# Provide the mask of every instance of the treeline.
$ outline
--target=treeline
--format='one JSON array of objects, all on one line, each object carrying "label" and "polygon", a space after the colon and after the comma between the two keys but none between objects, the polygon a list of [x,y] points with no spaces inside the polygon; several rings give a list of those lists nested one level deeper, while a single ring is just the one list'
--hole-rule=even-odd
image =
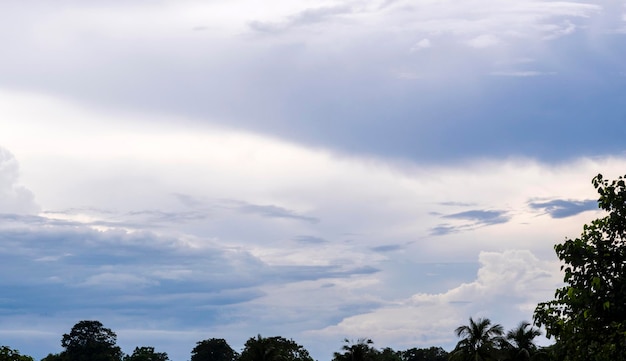
[{"label": "treeline", "polygon": [[[77,323],[69,333],[62,336],[61,344],[64,349],[61,353],[47,355],[40,361],[170,361],[169,357],[166,352],[157,352],[153,346],[136,347],[131,354],[124,354],[117,344],[117,336],[111,329],[104,327],[100,321],[86,320]],[[279,336],[265,337],[258,335],[247,340],[241,352],[235,351],[224,339],[214,338],[198,341],[195,347],[190,351],[190,361],[315,361],[304,347],[293,340]],[[397,351],[388,347],[380,350],[373,347],[373,342],[369,339],[360,339],[352,341],[346,339],[341,350],[334,353],[333,361],[447,361],[450,354],[440,347],[420,348],[413,348],[402,351]],[[0,361],[35,361],[32,357],[25,355],[7,346],[2,346],[0,350]]]},{"label": "treeline", "polygon": [[[380,349],[375,348],[371,339],[345,340],[341,350],[334,353],[331,361],[412,361],[485,360],[515,361],[536,359],[540,357],[548,360],[552,358],[551,348],[538,348],[533,339],[541,333],[527,322],[523,322],[516,328],[504,333],[502,326],[497,324],[492,325],[490,319],[479,319],[475,321],[470,317],[468,325],[459,326],[455,332],[460,339],[455,349],[449,353],[440,347],[420,348],[412,348],[400,351],[387,347]],[[47,355],[41,361],[170,361],[166,352],[157,352],[154,347],[148,346],[136,347],[131,354],[124,354],[117,344],[117,336],[111,329],[104,327],[100,321],[79,321],[69,333],[62,336],[61,344],[64,349],[61,353]],[[248,339],[240,353],[235,351],[223,338],[212,338],[199,341],[190,353],[190,361],[314,361],[307,350],[293,340],[279,336],[265,337],[259,335]],[[1,346],[0,361],[35,361],[31,356],[23,355],[7,346]]]}]

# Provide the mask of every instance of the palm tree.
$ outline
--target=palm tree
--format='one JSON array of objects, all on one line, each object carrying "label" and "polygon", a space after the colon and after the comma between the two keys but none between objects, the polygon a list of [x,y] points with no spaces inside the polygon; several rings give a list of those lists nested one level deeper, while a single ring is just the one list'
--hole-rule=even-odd
[{"label": "palm tree", "polygon": [[542,334],[539,329],[532,327],[530,323],[526,321],[522,321],[517,327],[507,332],[506,337],[507,343],[511,352],[511,360],[520,361],[529,361],[533,355],[536,354],[538,349],[533,340]]},{"label": "palm tree", "polygon": [[374,361],[379,352],[374,348],[370,345],[374,343],[371,339],[361,338],[355,342],[344,338],[344,344],[342,347],[343,353],[337,352],[334,353],[333,361]]},{"label": "palm tree", "polygon": [[479,361],[496,360],[495,352],[499,349],[495,346],[500,343],[504,332],[503,327],[499,324],[492,325],[488,318],[478,318],[475,322],[470,316],[469,321],[469,325],[463,325],[458,327],[455,331],[456,336],[463,338],[457,344],[451,355],[451,360],[474,361]]}]

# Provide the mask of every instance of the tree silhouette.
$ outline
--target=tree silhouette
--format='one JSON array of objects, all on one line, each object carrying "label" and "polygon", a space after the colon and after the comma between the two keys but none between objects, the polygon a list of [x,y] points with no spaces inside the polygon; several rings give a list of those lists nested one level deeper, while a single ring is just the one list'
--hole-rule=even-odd
[{"label": "tree silhouette", "polygon": [[626,360],[626,296],[626,219],[626,182],[623,176],[610,182],[599,173],[592,182],[600,196],[598,200],[599,207],[608,212],[607,216],[594,220],[589,224],[583,226],[583,231],[580,237],[573,240],[568,238],[564,243],[555,245],[557,256],[563,263],[564,278],[565,286],[556,290],[554,300],[540,303],[535,310],[534,317],[537,326],[545,326],[548,337],[554,336],[564,357],[571,361],[585,361],[602,360],[621,361]]},{"label": "tree silhouette", "polygon": [[62,345],[65,349],[61,356],[68,361],[120,361],[122,357],[121,349],[116,344],[116,334],[108,328],[103,327],[102,323],[98,321],[81,321],[74,325],[69,334],[64,334],[62,338]]},{"label": "tree silhouette", "polygon": [[203,341],[199,341],[192,351],[191,356],[191,361],[233,361],[237,359],[237,354],[224,339],[218,338],[211,338]]},{"label": "tree silhouette", "polygon": [[535,338],[541,335],[539,329],[532,327],[530,323],[522,320],[516,328],[509,330],[506,334],[507,345],[509,350],[510,359],[516,361],[528,361],[538,351],[538,347],[534,343]]},{"label": "tree silhouette", "polygon": [[459,326],[455,331],[456,337],[462,337],[451,354],[451,359],[463,361],[468,360],[479,361],[495,360],[498,349],[496,346],[501,343],[503,332],[503,327],[498,324],[492,325],[490,320],[486,318],[478,318],[475,322],[470,316],[468,325]]},{"label": "tree silhouette", "polygon": [[372,347],[373,342],[371,339],[361,338],[355,342],[344,338],[344,344],[342,347],[343,353],[335,352],[334,355],[333,361],[375,361],[379,354],[378,350]]},{"label": "tree silhouette", "polygon": [[265,338],[259,334],[256,338],[250,338],[246,343],[238,361],[314,361],[306,349],[292,340],[278,336]]}]

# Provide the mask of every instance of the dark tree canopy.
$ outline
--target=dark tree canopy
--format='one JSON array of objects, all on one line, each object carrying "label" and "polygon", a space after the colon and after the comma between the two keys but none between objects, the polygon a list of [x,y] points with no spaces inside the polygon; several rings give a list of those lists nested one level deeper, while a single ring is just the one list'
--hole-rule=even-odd
[{"label": "dark tree canopy", "polygon": [[116,344],[116,334],[109,329],[104,327],[99,321],[81,321],[74,325],[69,334],[64,334],[62,338],[62,345],[65,349],[62,354],[63,358],[68,361],[118,361],[122,360],[122,353],[120,348]]},{"label": "dark tree canopy", "polygon": [[460,326],[455,330],[455,334],[462,339],[457,344],[451,355],[450,359],[463,361],[468,360],[497,360],[500,355],[500,347],[502,343],[502,336],[504,332],[503,327],[499,324],[492,324],[488,318],[478,318],[475,322],[470,316],[469,324]]},{"label": "dark tree canopy", "polygon": [[626,291],[626,187],[624,176],[609,182],[600,173],[592,182],[600,196],[598,202],[600,208],[608,212],[607,216],[595,220],[584,226],[581,236],[575,239],[566,239],[564,243],[555,245],[557,256],[563,263],[564,278],[565,286],[556,290],[554,300],[539,304],[534,312],[535,324],[546,327],[547,335],[555,338],[560,351],[566,359],[573,361],[609,360],[614,361],[626,360]]},{"label": "dark tree canopy", "polygon": [[191,361],[233,361],[237,359],[238,355],[229,345],[224,339],[218,338],[209,339],[197,342],[197,344],[191,352]]},{"label": "dark tree canopy", "polygon": [[244,348],[238,361],[313,361],[307,350],[302,346],[296,343],[295,341],[278,336],[265,338],[259,335],[255,338],[251,338],[245,343]]},{"label": "dark tree canopy", "polygon": [[528,361],[532,359],[532,357],[538,354],[539,350],[534,341],[535,338],[541,335],[541,333],[538,329],[533,327],[528,321],[521,321],[517,327],[507,332],[505,337],[504,348],[505,353],[508,357],[507,359],[515,361]]},{"label": "dark tree canopy", "polygon": [[19,351],[11,348],[7,346],[0,346],[0,361],[34,361],[32,357],[24,355],[21,355]]},{"label": "dark tree canopy", "polygon": [[432,347],[428,348],[412,348],[402,352],[402,361],[447,361],[449,356],[448,352],[446,352],[443,348],[439,347]]},{"label": "dark tree canopy", "polygon": [[154,347],[136,347],[131,355],[126,355],[122,361],[168,361],[169,359],[167,353],[163,352],[155,352]]},{"label": "dark tree canopy", "polygon": [[361,338],[355,342],[344,338],[344,344],[342,347],[342,352],[335,352],[334,354],[333,361],[374,361],[379,360],[380,352],[372,346],[373,342],[371,339]]}]

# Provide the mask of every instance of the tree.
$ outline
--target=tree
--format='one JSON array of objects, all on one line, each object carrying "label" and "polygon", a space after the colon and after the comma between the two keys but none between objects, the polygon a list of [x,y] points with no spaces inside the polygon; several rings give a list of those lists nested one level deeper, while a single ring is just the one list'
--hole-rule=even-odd
[{"label": "tree", "polygon": [[225,339],[211,338],[203,341],[199,341],[192,351],[191,356],[191,361],[232,361],[236,360],[238,355],[228,344]]},{"label": "tree", "polygon": [[507,332],[505,337],[507,341],[506,347],[509,352],[509,359],[516,361],[527,361],[538,352],[538,348],[534,342],[535,338],[541,335],[541,332],[536,328],[532,327],[530,323],[526,321],[522,321],[517,327]]},{"label": "tree", "polygon": [[65,361],[64,354],[63,352],[61,353],[54,354],[50,353],[45,357],[40,360],[43,361]]},{"label": "tree", "polygon": [[448,352],[446,352],[443,348],[439,347],[431,347],[426,349],[420,348],[412,348],[402,352],[402,361],[447,361],[449,356]]},{"label": "tree", "polygon": [[599,174],[591,181],[599,194],[598,204],[600,208],[608,212],[606,216],[592,221],[589,225],[584,225],[582,235],[574,240],[566,239],[564,243],[555,245],[556,254],[563,264],[560,269],[564,272],[565,286],[557,289],[554,300],[540,303],[535,310],[534,317],[536,325],[545,327],[547,336],[555,338],[559,349],[567,360],[578,361],[610,360],[615,361],[626,360],[626,306],[626,273],[626,184],[623,176],[610,182]]},{"label": "tree", "polygon": [[123,359],[123,361],[169,361],[169,358],[166,352],[155,352],[154,347],[136,347],[132,354],[133,355],[126,355]]},{"label": "tree", "polygon": [[62,353],[63,358],[69,361],[122,361],[122,351],[116,344],[116,334],[108,328],[103,327],[102,323],[98,321],[81,321],[73,326],[70,334],[64,334],[62,338],[62,346],[66,349]]},{"label": "tree", "polygon": [[265,338],[259,335],[255,338],[251,338],[245,343],[244,348],[238,361],[313,361],[307,350],[302,346],[296,343],[295,341],[278,336]]},{"label": "tree", "polygon": [[403,361],[402,358],[402,351],[396,351],[389,347],[386,347],[379,351],[377,357],[376,356],[376,361]]},{"label": "tree", "polygon": [[458,327],[455,331],[456,337],[462,337],[451,354],[451,359],[458,360],[495,360],[498,349],[497,345],[501,343],[503,332],[503,327],[499,324],[492,325],[490,320],[486,318],[479,318],[475,322],[470,316],[469,321],[469,325],[463,325]]},{"label": "tree", "polygon": [[18,350],[14,349],[9,348],[11,347],[5,346],[0,346],[0,361],[34,361],[32,357],[24,355],[21,355]]},{"label": "tree", "polygon": [[333,361],[376,361],[379,355],[379,351],[372,347],[373,342],[371,339],[361,338],[355,342],[344,338],[344,344],[342,347],[343,353],[337,352],[334,353]]}]

